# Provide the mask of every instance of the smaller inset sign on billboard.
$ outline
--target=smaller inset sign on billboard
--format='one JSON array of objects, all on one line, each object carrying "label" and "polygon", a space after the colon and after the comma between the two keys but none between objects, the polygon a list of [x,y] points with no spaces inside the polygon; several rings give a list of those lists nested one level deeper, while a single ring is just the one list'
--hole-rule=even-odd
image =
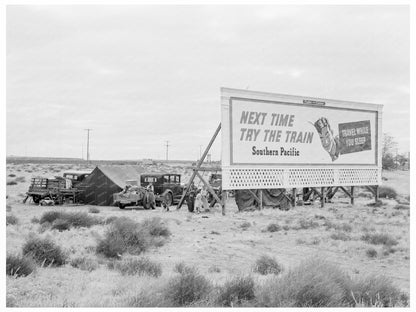
[{"label": "smaller inset sign on billboard", "polygon": [[359,152],[369,150],[371,150],[371,131],[370,120],[366,120],[362,121],[343,123],[338,124],[339,131],[340,149],[340,154],[346,154]]}]

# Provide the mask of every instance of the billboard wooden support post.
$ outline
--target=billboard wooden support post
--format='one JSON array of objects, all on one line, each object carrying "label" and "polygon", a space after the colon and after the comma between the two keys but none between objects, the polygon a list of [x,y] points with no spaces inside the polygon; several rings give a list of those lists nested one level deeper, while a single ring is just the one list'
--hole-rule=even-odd
[{"label": "billboard wooden support post", "polygon": [[296,188],[293,188],[292,191],[292,201],[291,203],[294,208],[296,205]]},{"label": "billboard wooden support post", "polygon": [[321,187],[321,208],[323,208],[325,203],[325,187]]},{"label": "billboard wooden support post", "polygon": [[379,200],[379,186],[377,185],[373,185],[375,186],[364,186],[374,195],[375,201],[376,204]]},{"label": "billboard wooden support post", "polygon": [[217,195],[211,187],[203,178],[199,173],[198,171],[201,170],[201,166],[207,155],[221,128],[221,123],[220,123],[217,128],[209,143],[201,157],[198,162],[195,168],[193,168],[193,172],[191,177],[187,185],[177,206],[177,210],[180,209],[184,202],[185,198],[187,194],[188,193],[193,181],[198,174],[199,178],[207,188],[208,190],[215,199],[216,200],[224,206],[224,202],[219,199]]}]

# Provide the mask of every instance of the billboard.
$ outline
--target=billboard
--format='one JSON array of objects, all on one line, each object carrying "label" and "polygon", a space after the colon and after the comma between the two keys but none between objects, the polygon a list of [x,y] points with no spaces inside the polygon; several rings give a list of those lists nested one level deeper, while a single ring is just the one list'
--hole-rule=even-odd
[{"label": "billboard", "polygon": [[[221,93],[222,103],[221,107],[222,117],[222,151],[223,189],[255,188],[314,186],[351,185],[372,185],[379,184],[381,172],[380,142],[382,105],[378,105],[266,93],[222,88]],[[240,185],[226,183],[233,179],[237,182],[236,175],[240,175],[240,181],[247,180]],[[270,185],[270,178],[264,179],[272,172],[276,173],[273,178],[277,185]],[[349,178],[340,180],[340,175],[345,175],[347,169]],[[290,178],[296,172],[297,179]],[[320,175],[327,178],[319,179]],[[281,178],[275,177],[280,174]]]}]

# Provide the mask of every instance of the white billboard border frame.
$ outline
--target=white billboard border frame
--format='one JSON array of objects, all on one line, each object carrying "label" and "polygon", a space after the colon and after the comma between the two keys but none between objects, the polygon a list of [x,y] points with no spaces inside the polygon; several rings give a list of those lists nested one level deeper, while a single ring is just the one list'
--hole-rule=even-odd
[{"label": "white billboard border frame", "polygon": [[[222,154],[221,165],[224,173],[233,170],[242,170],[253,169],[253,165],[257,169],[279,169],[287,171],[291,169],[299,170],[306,169],[327,169],[332,167],[337,172],[344,169],[359,170],[364,170],[368,169],[377,170],[377,180],[370,183],[337,184],[332,186],[350,186],[381,185],[381,154],[382,130],[382,109],[383,105],[358,102],[335,100],[323,98],[318,98],[306,96],[300,96],[270,93],[228,88],[223,88],[220,89],[221,95],[221,113],[222,133]],[[350,164],[346,165],[338,164],[329,165],[317,164],[313,165],[309,164],[302,165],[296,164],[290,168],[286,165],[281,164],[277,165],[255,164],[243,165],[231,163],[231,125],[230,120],[231,116],[230,105],[230,99],[234,98],[258,101],[285,103],[315,107],[315,104],[305,104],[304,101],[308,102],[312,102],[324,103],[324,107],[333,108],[349,109],[363,111],[376,112],[376,137],[377,148],[376,153],[377,157],[376,164],[369,165],[367,164]],[[231,190],[234,189],[254,189],[253,187],[237,188],[224,187],[224,182],[229,179],[223,173],[223,189]],[[318,184],[320,185],[305,185],[305,187],[328,187],[328,185]],[[280,186],[280,188],[293,188],[292,184],[284,186]],[[273,187],[263,187],[257,186],[257,189],[275,188]],[[224,150],[228,150],[228,155],[224,154]]]}]

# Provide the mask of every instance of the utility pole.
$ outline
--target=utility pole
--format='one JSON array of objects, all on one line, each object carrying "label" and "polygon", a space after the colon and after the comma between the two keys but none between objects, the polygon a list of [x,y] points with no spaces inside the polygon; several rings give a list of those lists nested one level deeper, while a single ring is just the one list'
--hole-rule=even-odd
[{"label": "utility pole", "polygon": [[89,134],[92,129],[90,129],[88,128],[83,130],[87,131],[87,162],[88,164],[90,159],[89,148]]},{"label": "utility pole", "polygon": [[170,144],[169,146],[169,141],[166,141],[166,160],[168,160],[168,152],[169,148]]},{"label": "utility pole", "polygon": [[82,155],[81,159],[83,160],[84,158],[82,157],[84,156],[83,152],[84,154],[83,145],[82,143]]}]

